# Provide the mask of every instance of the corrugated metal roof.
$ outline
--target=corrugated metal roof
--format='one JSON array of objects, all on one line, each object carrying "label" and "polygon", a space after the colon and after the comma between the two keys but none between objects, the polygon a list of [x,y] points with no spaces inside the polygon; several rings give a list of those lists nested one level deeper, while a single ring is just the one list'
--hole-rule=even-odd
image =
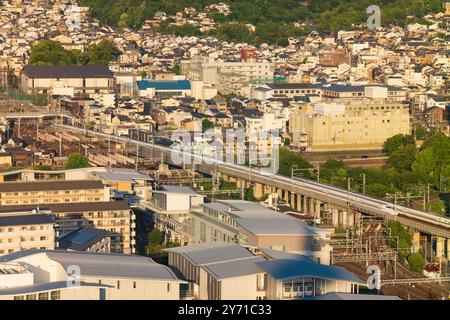
[{"label": "corrugated metal roof", "polygon": [[45,254],[48,258],[57,262],[65,269],[72,265],[76,265],[80,267],[83,278],[96,277],[104,277],[118,279],[147,279],[180,281],[172,271],[166,266],[157,263],[147,257],[123,254],[111,254],[84,252],[56,250],[27,250],[5,255],[0,257],[0,262],[10,262],[27,256],[31,256],[37,254]]},{"label": "corrugated metal roof", "polygon": [[302,277],[311,277],[332,280],[338,280],[356,283],[365,284],[366,282],[357,277],[345,269],[344,268],[320,264],[318,263],[287,259],[276,259],[276,260],[257,262],[257,265],[269,274],[272,278],[279,280],[284,280]]},{"label": "corrugated metal roof", "polygon": [[192,262],[194,265],[199,266],[232,260],[250,257],[253,257],[253,254],[243,247],[237,244],[221,242],[213,242],[209,243],[206,243],[193,246],[187,246],[165,249],[165,251],[177,253],[182,255]]},{"label": "corrugated metal roof", "polygon": [[254,256],[252,257],[215,263],[202,266],[209,273],[218,280],[229,278],[261,273],[265,272],[255,263],[258,262],[265,261],[264,257],[258,256]]},{"label": "corrugated metal roof", "polygon": [[282,235],[313,236],[318,235],[314,228],[308,225],[304,222],[286,214],[280,213],[268,208],[266,208],[257,203],[239,200],[220,200],[220,202],[204,204],[202,206],[219,212],[222,214],[231,216],[235,219],[239,226],[256,235]]}]

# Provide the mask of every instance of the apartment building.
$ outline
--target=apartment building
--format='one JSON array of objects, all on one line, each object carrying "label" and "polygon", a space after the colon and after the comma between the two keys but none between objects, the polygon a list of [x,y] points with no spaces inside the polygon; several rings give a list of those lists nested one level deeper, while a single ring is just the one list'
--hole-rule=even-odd
[{"label": "apartment building", "polygon": [[299,147],[305,147],[305,136],[307,136],[307,151],[324,151],[366,149],[381,149],[387,139],[398,134],[411,134],[411,124],[409,110],[406,105],[394,102],[367,100],[356,100],[340,104],[336,103],[322,103],[306,108],[300,108],[291,113],[289,127],[293,145]]},{"label": "apartment building", "polygon": [[302,254],[320,263],[330,264],[330,254],[332,249],[329,244],[330,232],[326,230],[313,227],[291,216],[273,210],[256,203],[238,200],[222,200],[212,203],[203,203],[200,210],[192,208],[189,214],[189,219],[183,223],[185,232],[191,236],[191,243],[208,243],[218,241],[233,243],[238,243],[245,246],[270,249]]},{"label": "apartment building", "polygon": [[272,82],[274,74],[274,67],[273,63],[264,61],[265,62],[225,61],[217,60],[211,57],[196,56],[188,62],[184,62],[184,67],[182,70],[186,76],[187,74],[191,80],[198,81],[202,81],[206,83],[217,85],[219,78],[217,73],[228,73],[242,75],[248,77],[249,81],[256,83]]},{"label": "apartment building", "polygon": [[[34,182],[55,180],[64,181],[85,181],[98,180],[107,186],[105,190],[105,194],[109,193],[113,199],[126,199],[131,203],[135,203],[142,199],[147,199],[151,194],[151,182],[154,180],[150,177],[142,174],[133,169],[123,168],[95,167],[82,168],[67,170],[41,170],[25,169],[0,173],[0,182]],[[119,155],[115,155],[118,160],[129,159],[129,158]]]},{"label": "apartment building", "polygon": [[15,205],[38,204],[62,203],[83,202],[94,202],[109,201],[110,197],[110,191],[108,187],[104,186],[102,182],[97,180],[70,180],[65,181],[44,181],[22,182],[6,182],[0,183],[0,205]]},{"label": "apartment building", "polygon": [[61,91],[67,91],[76,95],[83,95],[114,92],[114,76],[107,66],[96,66],[92,65],[86,66],[79,65],[61,66],[32,66],[28,65],[24,69],[21,76],[21,89],[27,94],[49,93],[52,94],[54,90]]},{"label": "apartment building", "polygon": [[17,252],[22,250],[33,249],[44,249],[53,250],[55,247],[55,233],[54,226],[56,223],[55,219],[48,210],[41,211],[23,210],[10,210],[3,208],[0,211],[0,256],[5,254]]},{"label": "apartment building", "polygon": [[156,263],[150,258],[133,255],[93,253],[57,250],[29,250],[10,254],[0,257],[0,300],[178,300],[180,296],[180,285],[185,282],[178,279],[174,273],[167,267]]},{"label": "apartment building", "polygon": [[214,242],[189,246],[165,249],[168,253],[168,264],[177,276],[187,281],[190,295],[193,299],[208,300],[276,300],[284,300],[303,299],[327,294],[331,292],[340,292],[354,295],[359,292],[358,285],[363,285],[367,283],[343,268],[319,264],[303,255],[289,253],[267,249],[260,249],[250,250],[240,245],[222,242]]},{"label": "apartment building", "polygon": [[39,207],[39,210],[47,210],[51,212],[51,215],[55,217],[57,224],[55,229],[59,236],[64,236],[85,227],[92,227],[112,233],[111,234],[110,252],[127,253],[135,253],[135,216],[131,209],[126,201],[100,201],[98,202],[60,203],[49,203],[8,206],[3,207],[4,210],[32,210]]}]

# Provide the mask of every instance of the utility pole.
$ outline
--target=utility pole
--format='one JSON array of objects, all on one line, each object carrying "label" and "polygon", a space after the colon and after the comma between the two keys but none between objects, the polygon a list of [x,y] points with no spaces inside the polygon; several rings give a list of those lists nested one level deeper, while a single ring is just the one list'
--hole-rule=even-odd
[{"label": "utility pole", "polygon": [[317,172],[317,182],[321,183],[320,182],[320,164],[318,164],[316,168]]},{"label": "utility pole", "polygon": [[366,192],[366,175],[367,174],[363,173],[361,175],[363,179],[362,182],[363,180],[363,194],[367,193]]},{"label": "utility pole", "polygon": [[59,139],[60,137],[59,142],[59,156],[62,156],[62,135],[60,132]]},{"label": "utility pole", "polygon": [[139,144],[136,144],[136,157],[135,170],[138,171],[139,154]]}]

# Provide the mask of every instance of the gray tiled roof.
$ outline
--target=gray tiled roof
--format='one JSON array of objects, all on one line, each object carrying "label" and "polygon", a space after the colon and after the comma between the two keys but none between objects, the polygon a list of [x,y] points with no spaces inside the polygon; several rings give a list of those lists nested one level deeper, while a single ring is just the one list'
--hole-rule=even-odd
[{"label": "gray tiled roof", "polygon": [[240,245],[222,242],[212,242],[210,243],[206,243],[193,246],[185,246],[165,249],[165,251],[177,253],[182,255],[192,262],[193,265],[200,266],[220,262],[250,257],[254,256],[249,251]]},{"label": "gray tiled roof", "polygon": [[24,74],[31,78],[106,78],[113,78],[113,72],[111,72],[107,66],[89,65],[85,66],[81,65],[59,66],[31,66],[29,65],[24,68]]},{"label": "gray tiled roof", "polygon": [[29,225],[34,225],[51,224],[55,223],[55,218],[47,214],[27,214],[25,215],[2,216],[0,216],[0,226],[8,226]]}]

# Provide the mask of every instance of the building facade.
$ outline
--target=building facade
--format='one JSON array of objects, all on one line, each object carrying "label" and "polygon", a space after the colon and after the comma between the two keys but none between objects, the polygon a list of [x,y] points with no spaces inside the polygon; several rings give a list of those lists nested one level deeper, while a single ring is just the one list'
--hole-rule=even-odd
[{"label": "building facade", "polygon": [[408,106],[402,104],[370,101],[360,101],[349,104],[318,104],[308,110],[307,108],[297,110],[290,114],[289,130],[293,139],[293,146],[305,147],[305,134],[308,139],[307,151],[323,151],[365,149],[381,149],[385,141],[394,135],[411,133],[411,124]]},{"label": "building facade", "polygon": [[110,93],[114,92],[114,76],[107,66],[86,66],[73,65],[69,66],[26,66],[21,76],[21,89],[27,94],[52,94],[54,90],[64,91],[63,88],[72,89],[75,95],[85,95],[99,93]]}]

